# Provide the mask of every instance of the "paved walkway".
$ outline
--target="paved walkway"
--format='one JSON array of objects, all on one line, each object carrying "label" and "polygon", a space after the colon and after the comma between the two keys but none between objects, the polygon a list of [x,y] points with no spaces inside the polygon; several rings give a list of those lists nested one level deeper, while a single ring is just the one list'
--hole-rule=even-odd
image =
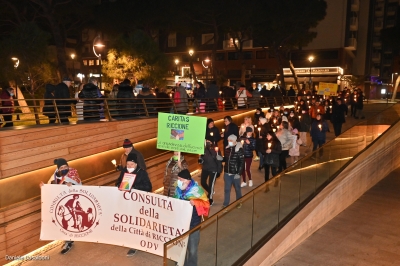
[{"label": "paved walkway", "polygon": [[[146,265],[150,266],[154,265],[162,265],[162,258],[145,252],[139,252],[133,257],[126,257],[126,253],[129,248],[103,244],[76,242],[72,250],[67,255],[60,255],[60,247],[47,251],[44,255],[50,256],[50,261],[41,261],[41,265]],[[223,175],[216,181],[214,200],[214,204],[211,208],[210,215],[213,215],[221,209],[223,198]],[[264,171],[258,171],[258,162],[253,162],[252,166],[252,170],[254,186],[242,188],[242,195],[250,192],[256,187],[264,182]],[[389,106],[385,104],[365,104],[364,112],[367,118]],[[240,221],[234,220],[235,223],[231,226],[227,225],[227,230],[225,237],[229,240],[232,233],[231,229],[239,224],[242,226],[242,230],[251,230],[243,224],[240,224]],[[343,132],[361,121],[352,118],[347,118],[347,122],[343,126]],[[301,157],[311,152],[311,141],[308,141],[309,147],[301,147]],[[212,252],[209,253],[211,260],[200,260],[210,262],[210,265],[214,265]],[[335,138],[333,133],[327,133],[327,141]],[[273,188],[270,193],[265,194],[271,199],[275,196]],[[202,238],[200,245],[208,245],[207,240]],[[219,250],[219,259],[223,258],[222,249]],[[231,201],[235,198],[235,194],[232,188]],[[218,262],[218,265],[229,265],[226,261],[221,263]],[[28,262],[23,265],[37,265],[33,262]],[[246,212],[246,202],[241,209]],[[289,157],[288,162],[289,165],[294,161]],[[332,124],[328,123],[332,132],[333,132]],[[200,182],[199,177],[196,177],[195,180]],[[226,255],[233,252],[231,249]],[[235,246],[240,249],[240,244]],[[262,221],[263,225],[268,222]],[[232,245],[231,241],[228,245]],[[205,265],[203,262],[201,265]],[[230,240],[235,241],[235,239]]]},{"label": "paved walkway", "polygon": [[275,264],[277,266],[310,265],[400,265],[400,228],[399,224],[400,216],[400,167],[368,191],[353,204],[304,241]]}]

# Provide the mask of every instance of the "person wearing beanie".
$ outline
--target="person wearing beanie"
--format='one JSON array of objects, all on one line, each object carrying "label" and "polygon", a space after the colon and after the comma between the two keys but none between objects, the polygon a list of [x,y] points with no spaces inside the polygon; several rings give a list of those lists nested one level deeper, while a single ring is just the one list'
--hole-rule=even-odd
[{"label": "person wearing beanie", "polygon": [[238,126],[234,123],[233,122],[231,117],[229,116],[225,116],[224,119],[225,128],[225,132],[222,132],[220,136],[224,138],[223,145],[224,143],[224,147],[228,146],[228,136],[233,135],[234,135],[238,138],[239,137],[239,133]]},{"label": "person wearing beanie", "polygon": [[217,127],[215,127],[214,120],[210,118],[207,119],[207,123],[205,139],[210,141],[211,142],[215,145],[216,144],[220,141],[221,137],[219,131]]},{"label": "person wearing beanie", "polygon": [[[151,192],[152,190],[152,185],[147,172],[138,165],[138,156],[134,153],[129,153],[126,158],[126,167],[125,167],[121,170],[120,175],[115,184],[116,187],[121,190],[120,185],[122,181],[125,174],[127,173],[136,175],[132,188],[138,190],[142,191]],[[128,257],[132,256],[136,254],[137,250],[133,249],[128,249],[130,250],[126,253]]]},{"label": "person wearing beanie", "polygon": [[[244,168],[244,154],[241,142],[237,142],[237,136],[232,134],[228,136],[228,144],[225,149],[223,160],[224,164],[224,200],[222,208],[224,208],[229,205],[230,201],[230,194],[232,186],[234,187],[236,195],[236,200],[238,200],[242,197],[240,183],[240,177]],[[243,205],[240,202],[237,207],[239,208]],[[218,160],[220,158],[217,156]]]},{"label": "person wearing beanie", "polygon": [[175,184],[178,179],[178,173],[185,169],[188,169],[188,164],[181,152],[175,151],[174,150],[173,156],[167,161],[165,169],[163,182],[164,190],[163,195],[172,197],[175,193]]},{"label": "person wearing beanie", "polygon": [[253,152],[256,148],[256,141],[254,137],[253,136],[253,129],[250,127],[246,127],[246,131],[244,136],[241,137],[241,142],[243,145],[244,156],[245,166],[241,174],[242,176],[243,182],[241,183],[241,187],[243,187],[247,186],[246,179],[246,173],[249,180],[249,187],[252,187],[253,185],[252,177],[251,172],[251,166],[253,159]]},{"label": "person wearing beanie", "polygon": [[[193,180],[190,173],[188,169],[184,169],[178,173],[178,179],[175,192],[174,198],[187,201],[193,206],[193,210],[189,230],[193,229],[195,227],[201,223],[201,216],[208,216],[210,205],[206,193],[202,187],[198,185],[198,183]],[[184,265],[197,266],[198,256],[197,252],[200,239],[200,234],[199,229],[189,235],[187,246],[187,250]]]},{"label": "person wearing beanie", "polygon": [[[82,183],[77,170],[69,166],[67,161],[63,158],[59,158],[54,160],[56,167],[55,171],[46,184],[55,184],[71,186],[74,185],[82,185]],[[65,205],[71,214],[71,218],[73,218],[74,223],[73,227],[76,228],[76,221],[77,223],[75,211],[73,205],[74,199],[70,199]],[[70,251],[73,245],[74,241],[65,241],[60,254],[65,254]],[[42,181],[40,185],[41,188],[44,184]]]},{"label": "person wearing beanie", "polygon": [[136,154],[137,158],[137,162],[140,168],[146,171],[147,169],[145,161],[143,156],[139,151],[134,148],[133,143],[128,139],[124,139],[122,147],[124,148],[124,152],[121,156],[120,161],[120,165],[117,166],[117,170],[121,170],[126,167],[126,163],[128,154],[132,153]]}]

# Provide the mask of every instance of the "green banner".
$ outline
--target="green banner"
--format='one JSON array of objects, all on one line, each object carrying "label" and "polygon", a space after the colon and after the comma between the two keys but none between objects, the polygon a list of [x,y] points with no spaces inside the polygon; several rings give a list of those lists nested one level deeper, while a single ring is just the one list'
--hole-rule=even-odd
[{"label": "green banner", "polygon": [[204,145],[207,117],[201,117],[163,113],[158,113],[158,123],[157,144],[157,148],[165,150],[187,152],[185,153],[204,154]]}]

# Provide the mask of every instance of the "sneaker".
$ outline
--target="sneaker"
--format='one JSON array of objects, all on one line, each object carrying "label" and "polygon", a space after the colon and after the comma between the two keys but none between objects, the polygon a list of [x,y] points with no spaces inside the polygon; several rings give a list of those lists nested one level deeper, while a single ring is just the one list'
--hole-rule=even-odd
[{"label": "sneaker", "polygon": [[247,183],[246,182],[242,182],[241,185],[241,187],[243,187],[247,186]]},{"label": "sneaker", "polygon": [[73,243],[74,242],[66,242],[65,245],[64,244],[62,251],[61,249],[61,254],[63,255],[69,252],[72,247]]},{"label": "sneaker", "polygon": [[129,257],[130,257],[136,254],[137,250],[135,249],[131,249],[127,252],[126,256]]},{"label": "sneaker", "polygon": [[240,209],[242,206],[242,202],[241,202],[235,207],[238,209]]},{"label": "sneaker", "polygon": [[213,206],[213,199],[209,199],[210,206]]},{"label": "sneaker", "polygon": [[259,161],[261,159],[257,156],[252,160],[255,161]]},{"label": "sneaker", "polygon": [[251,180],[249,180],[249,187],[252,187],[253,185],[253,181]]}]

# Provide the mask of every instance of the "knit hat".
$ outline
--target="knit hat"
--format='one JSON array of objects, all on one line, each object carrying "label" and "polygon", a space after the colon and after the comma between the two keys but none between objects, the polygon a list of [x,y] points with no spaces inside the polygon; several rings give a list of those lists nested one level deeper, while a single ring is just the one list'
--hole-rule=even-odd
[{"label": "knit hat", "polygon": [[249,132],[253,132],[253,129],[250,127],[246,127],[246,133]]},{"label": "knit hat", "polygon": [[259,120],[262,124],[265,124],[267,121],[267,119],[262,117],[260,117]]},{"label": "knit hat", "polygon": [[57,165],[57,169],[58,169],[63,165],[67,165],[68,167],[68,165],[67,161],[63,158],[59,158],[54,160],[54,164]]},{"label": "knit hat", "polygon": [[207,121],[207,126],[212,122],[213,122],[215,121],[211,118],[208,118]]},{"label": "knit hat", "polygon": [[123,143],[123,148],[126,148],[133,147],[133,146],[132,142],[128,139],[125,139]]},{"label": "knit hat", "polygon": [[178,177],[188,180],[191,180],[192,178],[190,173],[188,169],[184,169],[178,173]]},{"label": "knit hat", "polygon": [[237,139],[237,136],[232,134],[233,135],[228,136],[228,139],[230,139],[234,141],[238,140]]},{"label": "knit hat", "polygon": [[129,153],[127,157],[127,161],[129,161],[137,163],[137,155],[134,153]]}]

